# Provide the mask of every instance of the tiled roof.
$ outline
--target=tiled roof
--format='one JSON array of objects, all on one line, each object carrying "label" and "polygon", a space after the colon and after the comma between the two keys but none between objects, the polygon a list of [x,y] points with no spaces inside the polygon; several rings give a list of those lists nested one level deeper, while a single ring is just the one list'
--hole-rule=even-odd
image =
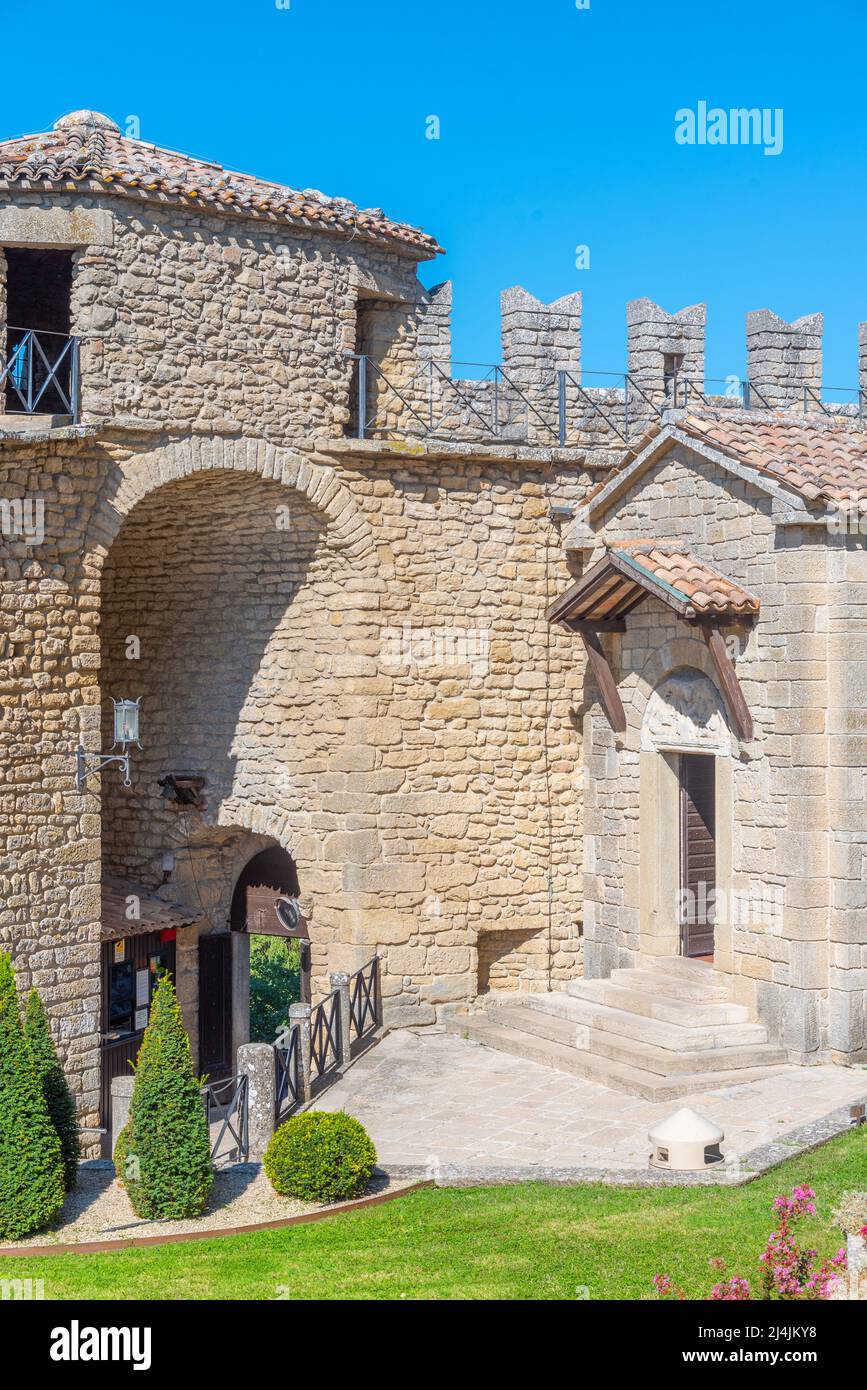
[{"label": "tiled roof", "polygon": [[681,546],[647,539],[613,543],[603,557],[549,607],[547,614],[549,621],[591,624],[624,618],[650,595],[661,599],[682,616],[687,618],[732,619],[757,615],[760,607],[759,600],[713,567],[693,556]]},{"label": "tiled roof", "polygon": [[671,588],[692,607],[699,616],[725,613],[758,614],[760,604],[756,598],[710,565],[694,557],[681,547],[648,539],[619,542],[612,546],[613,552],[639,565],[657,580]]},{"label": "tiled roof", "polygon": [[[172,929],[177,930],[202,920],[205,915],[201,909],[189,910],[177,904],[159,899],[154,892],[134,883],[111,876],[104,876],[101,887],[101,940],[106,941],[118,940],[125,937]],[[130,897],[137,897],[139,916],[133,919],[127,915]]]},{"label": "tiled roof", "polygon": [[430,259],[441,250],[434,238],[415,228],[389,219],[379,209],[360,210],[348,200],[327,197],[316,190],[299,191],[247,175],[228,171],[222,166],[124,136],[113,122],[99,113],[80,110],[60,119],[51,130],[0,142],[0,188],[11,186],[67,188],[96,187],[125,196],[163,199],[191,206],[207,205],[224,213],[275,220],[307,228],[348,233],[361,238],[409,247],[422,259]]},{"label": "tiled roof", "polygon": [[692,413],[655,425],[586,496],[585,506],[671,426],[795,491],[809,503],[854,503],[867,501],[867,431],[843,424],[802,418],[793,419],[781,414],[748,417],[744,411],[722,411],[717,414],[700,415]]},{"label": "tiled roof", "polygon": [[797,491],[808,501],[855,502],[867,500],[867,433],[843,426],[777,417],[752,421],[740,416],[729,418],[722,414],[716,418],[687,415],[678,426],[698,439],[702,439]]}]

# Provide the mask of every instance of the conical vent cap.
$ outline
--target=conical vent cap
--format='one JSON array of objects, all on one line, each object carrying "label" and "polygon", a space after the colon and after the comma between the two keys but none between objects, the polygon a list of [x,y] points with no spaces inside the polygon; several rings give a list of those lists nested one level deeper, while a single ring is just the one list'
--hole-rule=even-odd
[{"label": "conical vent cap", "polygon": [[650,1130],[648,1136],[651,1143],[667,1146],[683,1143],[693,1143],[707,1146],[718,1143],[724,1138],[724,1131],[711,1121],[689,1108],[684,1107],[662,1121]]}]

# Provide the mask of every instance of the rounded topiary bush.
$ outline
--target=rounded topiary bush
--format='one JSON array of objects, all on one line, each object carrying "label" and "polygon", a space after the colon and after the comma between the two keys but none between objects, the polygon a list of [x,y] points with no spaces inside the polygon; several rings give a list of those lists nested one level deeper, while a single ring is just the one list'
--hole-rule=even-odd
[{"label": "rounded topiary bush", "polygon": [[274,1134],[263,1157],[265,1170],[276,1192],[281,1195],[321,1202],[337,1201],[353,1197],[364,1189],[372,1176],[376,1162],[376,1153],[373,1143],[361,1123],[345,1113],[310,1112],[288,1119]]}]

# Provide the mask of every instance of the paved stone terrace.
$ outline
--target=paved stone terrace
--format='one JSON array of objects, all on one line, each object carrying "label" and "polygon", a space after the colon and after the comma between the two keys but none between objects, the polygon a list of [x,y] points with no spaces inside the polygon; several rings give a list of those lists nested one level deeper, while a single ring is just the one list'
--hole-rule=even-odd
[{"label": "paved stone terrace", "polygon": [[[380,1164],[390,1172],[418,1171],[445,1181],[546,1177],[569,1179],[649,1175],[647,1128],[677,1108],[677,1103],[654,1103],[468,1042],[456,1036],[392,1032],[326,1093],[314,1108],[333,1111],[343,1109],[364,1122],[376,1145]],[[763,1081],[722,1088],[685,1098],[685,1103],[719,1123],[725,1130],[726,1175],[714,1170],[715,1180],[740,1177],[813,1143],[842,1127],[841,1119],[827,1126],[818,1123],[831,1113],[867,1097],[867,1068],[820,1067],[786,1069]]]}]

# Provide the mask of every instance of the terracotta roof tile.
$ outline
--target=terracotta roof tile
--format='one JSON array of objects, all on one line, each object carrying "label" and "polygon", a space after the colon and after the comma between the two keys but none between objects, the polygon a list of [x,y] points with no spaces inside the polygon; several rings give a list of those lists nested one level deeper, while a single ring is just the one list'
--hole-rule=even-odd
[{"label": "terracotta roof tile", "polygon": [[741,410],[716,414],[687,414],[656,425],[637,443],[631,446],[618,462],[587,495],[583,505],[587,505],[661,435],[672,426],[798,493],[808,503],[852,504],[867,501],[867,432],[858,425],[804,418],[789,418],[780,414],[747,417]]},{"label": "terracotta roof tile", "polygon": [[839,503],[851,503],[867,500],[867,434],[863,430],[832,424],[775,417],[751,421],[740,415],[729,418],[688,415],[680,423],[681,428],[698,439],[703,439],[798,492],[809,502],[827,501]]},{"label": "terracotta roof tile", "polygon": [[60,119],[52,130],[0,142],[0,188],[15,185],[63,187],[98,186],[123,196],[154,197],[185,203],[201,203],[225,213],[274,220],[307,228],[351,233],[365,239],[410,247],[422,260],[434,257],[441,249],[433,237],[413,227],[388,219],[380,209],[360,209],[347,200],[328,197],[315,190],[302,191],[225,169],[219,165],[123,136],[115,124],[99,113],[80,111]]},{"label": "terracotta roof tile", "polygon": [[759,613],[759,600],[710,565],[696,558],[681,547],[649,539],[625,542],[617,542],[611,546],[612,551],[639,565],[655,579],[673,589],[700,615],[738,614],[745,615]]}]

